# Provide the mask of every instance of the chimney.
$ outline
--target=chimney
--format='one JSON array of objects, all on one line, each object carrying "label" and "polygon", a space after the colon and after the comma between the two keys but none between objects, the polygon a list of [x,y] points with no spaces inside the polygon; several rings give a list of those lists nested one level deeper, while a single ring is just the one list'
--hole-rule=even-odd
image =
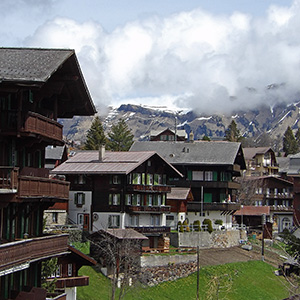
[{"label": "chimney", "polygon": [[99,160],[101,163],[104,159],[105,155],[105,145],[101,145],[99,148]]},{"label": "chimney", "polygon": [[192,143],[194,142],[194,135],[192,130],[191,129],[189,136],[189,142]]}]

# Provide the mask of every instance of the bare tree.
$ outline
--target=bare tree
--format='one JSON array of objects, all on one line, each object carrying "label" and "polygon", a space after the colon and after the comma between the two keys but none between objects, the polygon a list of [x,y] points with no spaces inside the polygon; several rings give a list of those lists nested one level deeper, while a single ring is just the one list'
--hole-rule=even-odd
[{"label": "bare tree", "polygon": [[107,275],[111,280],[111,300],[117,299],[117,288],[119,288],[118,299],[123,299],[128,289],[138,281],[140,274],[140,259],[142,248],[141,242],[147,238],[141,234],[131,229],[109,229],[107,230],[100,230],[92,234],[89,238],[91,245],[91,251],[94,258],[99,262],[102,267],[106,267],[107,271]]}]

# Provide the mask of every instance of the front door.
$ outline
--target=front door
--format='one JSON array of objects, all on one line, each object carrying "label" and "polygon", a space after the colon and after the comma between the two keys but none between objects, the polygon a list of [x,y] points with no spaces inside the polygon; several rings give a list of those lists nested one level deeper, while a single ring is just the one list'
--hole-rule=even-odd
[{"label": "front door", "polygon": [[88,231],[89,229],[89,214],[84,214],[83,226],[83,230]]}]

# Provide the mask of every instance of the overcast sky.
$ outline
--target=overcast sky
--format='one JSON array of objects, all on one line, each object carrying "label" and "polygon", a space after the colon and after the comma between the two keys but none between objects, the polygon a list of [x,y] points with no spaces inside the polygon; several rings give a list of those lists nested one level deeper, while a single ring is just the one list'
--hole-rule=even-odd
[{"label": "overcast sky", "polygon": [[0,38],[2,47],[40,47],[71,48],[75,50],[93,99],[100,112],[107,105],[117,106],[123,103],[131,103],[161,106],[180,109],[194,109],[205,114],[216,113],[230,113],[236,109],[256,108],[262,103],[270,105],[283,101],[290,103],[300,100],[300,0],[184,0],[54,0],[0,0]]}]

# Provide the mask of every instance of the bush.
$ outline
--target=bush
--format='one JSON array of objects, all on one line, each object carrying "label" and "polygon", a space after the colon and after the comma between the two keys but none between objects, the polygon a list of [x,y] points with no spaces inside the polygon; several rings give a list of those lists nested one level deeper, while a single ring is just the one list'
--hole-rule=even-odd
[{"label": "bush", "polygon": [[201,226],[200,220],[195,220],[193,224],[194,230],[200,232],[198,231],[202,231],[201,230],[200,224]]},{"label": "bush", "polygon": [[208,231],[210,234],[213,230],[212,223],[210,219],[204,219],[202,223],[203,225],[207,225],[208,227]]},{"label": "bush", "polygon": [[219,219],[218,219],[216,220],[215,220],[214,224],[217,225],[221,225],[222,226],[223,225],[223,221]]},{"label": "bush", "polygon": [[185,219],[183,223],[185,231],[188,232],[190,232],[190,229],[188,225],[190,225],[188,223],[188,219]]},{"label": "bush", "polygon": [[177,230],[180,230],[178,231],[183,232],[182,222],[180,221],[178,221],[177,226]]}]

